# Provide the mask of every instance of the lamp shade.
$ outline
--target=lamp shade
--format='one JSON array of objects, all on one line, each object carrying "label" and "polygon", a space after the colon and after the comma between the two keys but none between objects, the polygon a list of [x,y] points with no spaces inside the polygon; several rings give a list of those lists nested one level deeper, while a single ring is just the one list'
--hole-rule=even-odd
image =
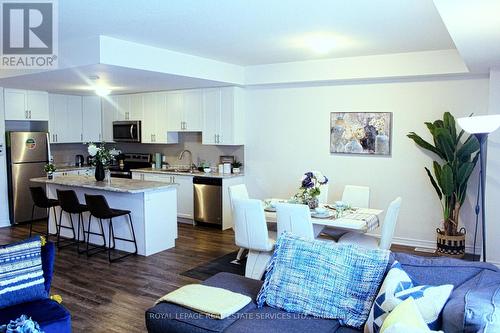
[{"label": "lamp shade", "polygon": [[457,122],[462,129],[469,133],[474,134],[480,134],[478,133],[488,134],[497,130],[500,126],[500,115],[485,115],[483,116],[478,116],[458,118]]}]

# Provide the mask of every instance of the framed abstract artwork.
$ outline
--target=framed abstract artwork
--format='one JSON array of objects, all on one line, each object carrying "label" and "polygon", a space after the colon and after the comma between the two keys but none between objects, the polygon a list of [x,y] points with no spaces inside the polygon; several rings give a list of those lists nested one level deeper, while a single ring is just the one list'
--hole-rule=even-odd
[{"label": "framed abstract artwork", "polygon": [[390,156],[392,147],[392,112],[331,112],[330,119],[330,152],[333,154],[346,154],[375,155]]}]

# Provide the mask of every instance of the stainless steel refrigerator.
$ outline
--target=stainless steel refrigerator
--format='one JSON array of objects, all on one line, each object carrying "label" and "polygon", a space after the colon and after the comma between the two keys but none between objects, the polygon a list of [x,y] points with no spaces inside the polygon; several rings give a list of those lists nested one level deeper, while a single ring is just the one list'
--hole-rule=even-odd
[{"label": "stainless steel refrigerator", "polygon": [[[31,216],[33,202],[30,195],[29,186],[35,186],[30,182],[30,178],[41,177],[45,176],[44,167],[48,162],[49,155],[48,138],[48,133],[44,132],[6,132],[8,175],[9,203],[10,222],[14,224],[29,221]],[[46,218],[46,211],[43,209],[35,209],[34,219]]]}]

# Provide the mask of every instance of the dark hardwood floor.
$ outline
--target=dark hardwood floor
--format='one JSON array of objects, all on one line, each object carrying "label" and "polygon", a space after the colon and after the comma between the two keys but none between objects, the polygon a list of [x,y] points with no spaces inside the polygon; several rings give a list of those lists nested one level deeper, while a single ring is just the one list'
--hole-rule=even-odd
[{"label": "dark hardwood floor", "polygon": [[[58,251],[56,255],[55,270],[51,293],[61,295],[65,306],[72,313],[73,332],[107,332],[145,332],[144,315],[146,309],[153,305],[156,299],[181,286],[200,281],[180,275],[180,273],[224,255],[237,250],[232,230],[223,231],[205,227],[195,227],[185,224],[179,224],[179,234],[175,248],[148,257],[134,256],[112,264],[108,263],[106,255],[103,253],[87,259],[85,255],[78,255],[75,248],[69,247]],[[5,244],[26,238],[28,234],[27,225],[0,229],[0,244]],[[410,247],[394,246],[395,251],[413,252]],[[43,225],[37,225],[36,229],[43,230]]]}]

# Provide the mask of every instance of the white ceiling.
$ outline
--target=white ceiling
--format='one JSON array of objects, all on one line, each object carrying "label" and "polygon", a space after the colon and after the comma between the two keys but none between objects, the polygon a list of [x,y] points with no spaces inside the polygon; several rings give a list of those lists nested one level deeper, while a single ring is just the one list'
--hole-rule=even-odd
[{"label": "white ceiling", "polygon": [[462,57],[471,71],[486,72],[491,68],[500,68],[500,0],[484,0],[480,1],[460,0],[434,0],[436,6]]},{"label": "white ceiling", "polygon": [[[445,49],[453,49],[454,45],[431,0],[288,0],[284,1],[270,0],[151,0],[147,1],[129,0],[59,0],[59,25],[60,41],[89,38],[100,35],[104,35],[240,65],[249,65],[308,60],[321,58],[344,57]],[[299,45],[302,38],[317,33],[333,34],[339,41],[330,53],[318,54]]]},{"label": "white ceiling", "polygon": [[[329,58],[366,56],[384,54],[454,49],[454,44],[435,7],[432,0],[254,0],[85,0],[59,0],[59,48],[73,49],[75,42],[86,50],[91,50],[83,41],[92,40],[97,41],[98,36],[103,35],[242,66],[247,66]],[[9,73],[0,73],[0,85],[4,87],[44,90],[52,92],[84,94],[91,93],[92,82],[87,79],[89,75],[101,76],[101,84],[106,84],[116,93],[120,93],[218,86],[224,83],[149,71],[92,63],[97,61],[88,58],[84,63],[89,65],[52,71],[9,77]],[[304,38],[324,34],[334,37],[336,43],[331,51],[320,54],[304,46]]]},{"label": "white ceiling", "polygon": [[[110,88],[115,93],[128,93],[182,89],[220,86],[227,85],[223,83],[219,82],[155,72],[98,64],[74,68],[42,72],[33,74],[0,79],[0,86],[11,88],[37,90],[41,90],[56,93],[62,93],[82,95],[90,94],[94,94],[93,88],[97,83]],[[92,76],[99,76],[98,81],[93,81],[88,78]]]}]

